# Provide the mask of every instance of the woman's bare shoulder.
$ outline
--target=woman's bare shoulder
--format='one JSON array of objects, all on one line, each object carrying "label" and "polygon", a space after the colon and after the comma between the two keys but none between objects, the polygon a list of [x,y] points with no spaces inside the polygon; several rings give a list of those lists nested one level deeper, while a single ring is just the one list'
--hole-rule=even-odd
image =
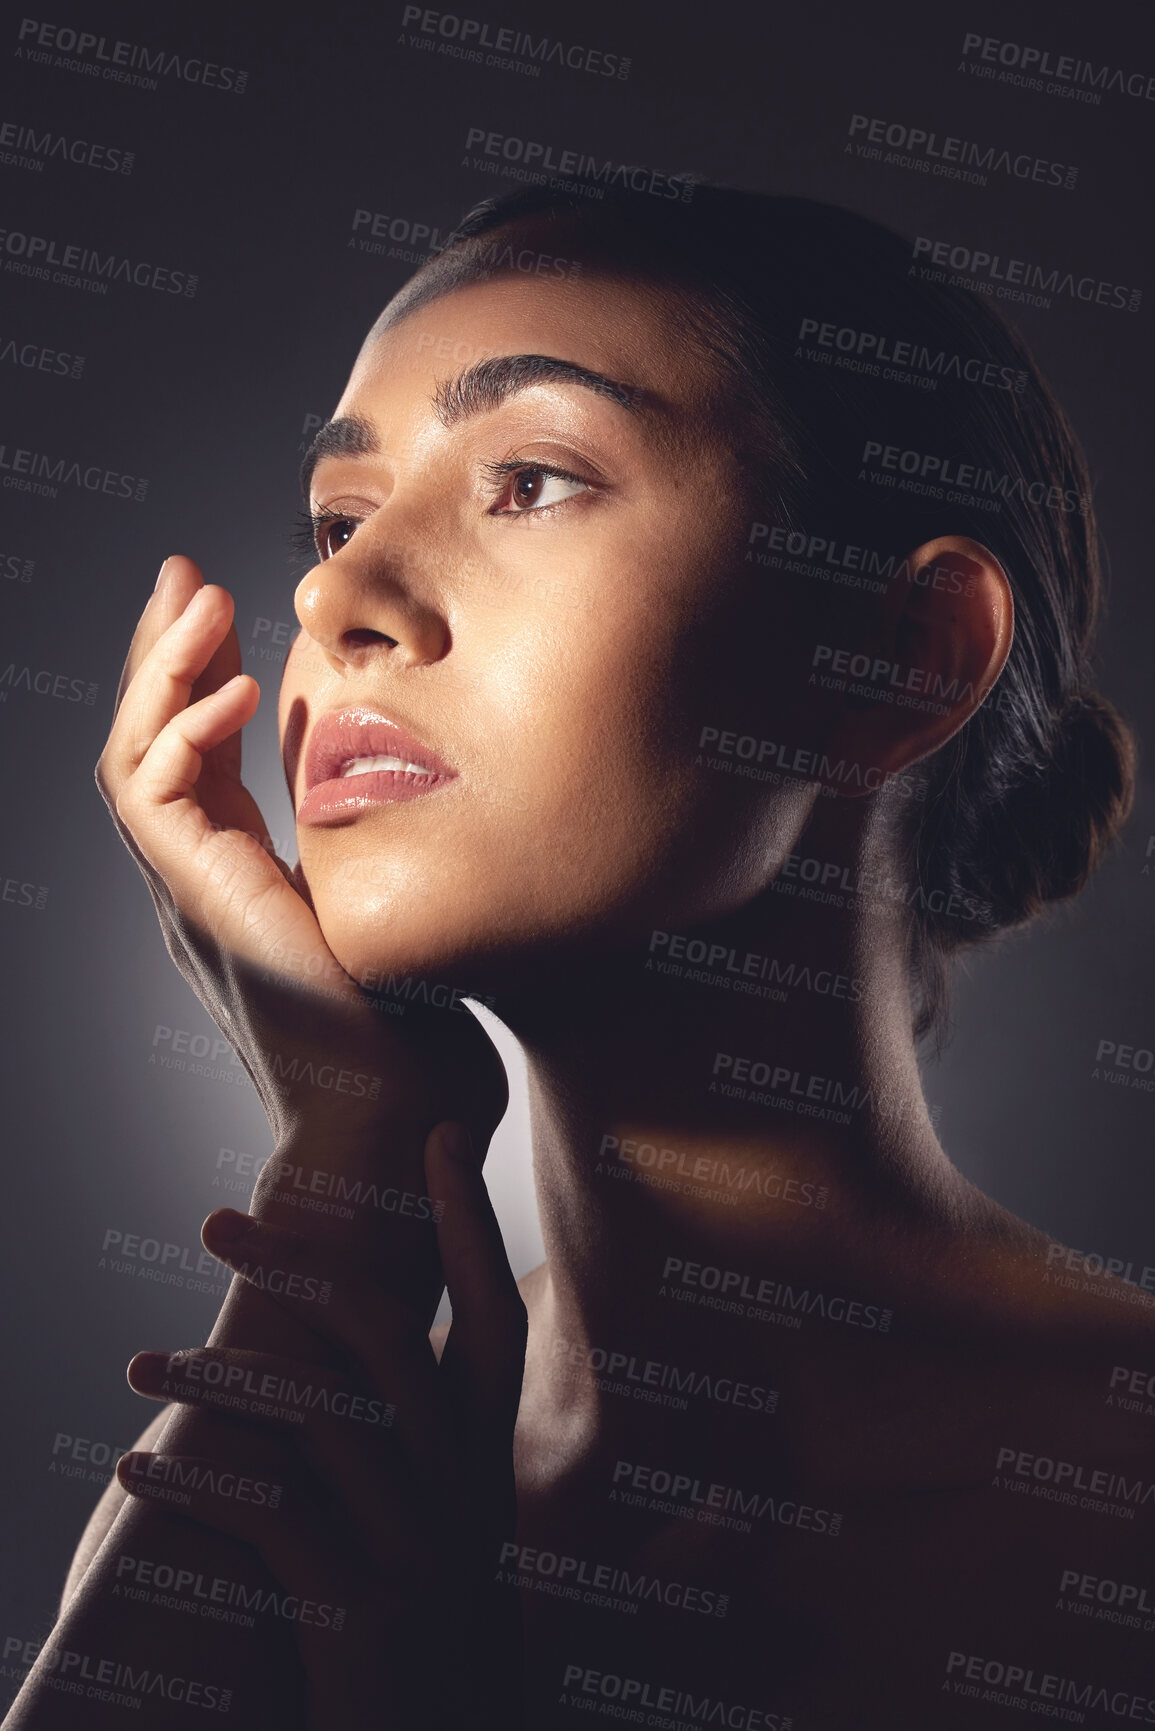
[{"label": "woman's bare shoulder", "polygon": [[[88,1521],[71,1562],[63,1591],[60,1609],[61,1616],[112,1526],[127,1496],[114,1475],[102,1493]],[[154,1449],[173,1407],[167,1403],[156,1414],[142,1432],[134,1445],[134,1450],[147,1451]]]}]

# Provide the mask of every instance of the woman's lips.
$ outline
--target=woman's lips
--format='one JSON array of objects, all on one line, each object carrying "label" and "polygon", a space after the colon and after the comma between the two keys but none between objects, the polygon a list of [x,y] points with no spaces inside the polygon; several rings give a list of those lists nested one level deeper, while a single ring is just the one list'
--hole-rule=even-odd
[{"label": "woman's lips", "polygon": [[430,749],[380,714],[363,709],[349,709],[321,716],[312,731],[305,755],[305,795],[297,811],[297,822],[316,825],[346,822],[373,805],[410,800],[445,785],[457,774]]}]

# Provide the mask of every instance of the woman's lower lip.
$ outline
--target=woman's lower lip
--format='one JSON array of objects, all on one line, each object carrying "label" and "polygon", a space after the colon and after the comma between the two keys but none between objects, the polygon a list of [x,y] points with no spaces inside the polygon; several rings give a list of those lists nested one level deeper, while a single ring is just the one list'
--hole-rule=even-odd
[{"label": "woman's lower lip", "polygon": [[405,802],[431,792],[449,783],[455,777],[440,774],[420,775],[411,772],[380,770],[363,774],[325,780],[309,790],[297,811],[297,822],[315,825],[347,821],[363,811],[380,804]]}]

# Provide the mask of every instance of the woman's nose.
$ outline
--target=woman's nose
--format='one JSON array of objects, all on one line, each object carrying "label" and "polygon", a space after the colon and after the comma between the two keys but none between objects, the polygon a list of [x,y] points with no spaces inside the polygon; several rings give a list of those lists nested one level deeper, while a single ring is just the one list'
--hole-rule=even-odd
[{"label": "woman's nose", "polygon": [[414,549],[384,543],[364,524],[346,546],[311,570],[296,589],[295,611],[302,626],[338,672],[360,667],[382,654],[404,667],[435,663],[447,653],[451,641],[448,622],[419,573],[422,562]]}]

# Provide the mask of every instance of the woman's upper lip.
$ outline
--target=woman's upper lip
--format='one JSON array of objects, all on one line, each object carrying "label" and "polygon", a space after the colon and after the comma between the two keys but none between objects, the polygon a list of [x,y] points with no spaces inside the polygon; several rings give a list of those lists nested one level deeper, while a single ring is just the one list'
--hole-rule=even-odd
[{"label": "woman's upper lip", "polygon": [[351,706],[320,716],[312,728],[305,754],[305,792],[327,780],[341,778],[343,766],[358,757],[393,756],[415,764],[441,778],[452,778],[457,772],[432,750],[387,717],[367,707]]}]

